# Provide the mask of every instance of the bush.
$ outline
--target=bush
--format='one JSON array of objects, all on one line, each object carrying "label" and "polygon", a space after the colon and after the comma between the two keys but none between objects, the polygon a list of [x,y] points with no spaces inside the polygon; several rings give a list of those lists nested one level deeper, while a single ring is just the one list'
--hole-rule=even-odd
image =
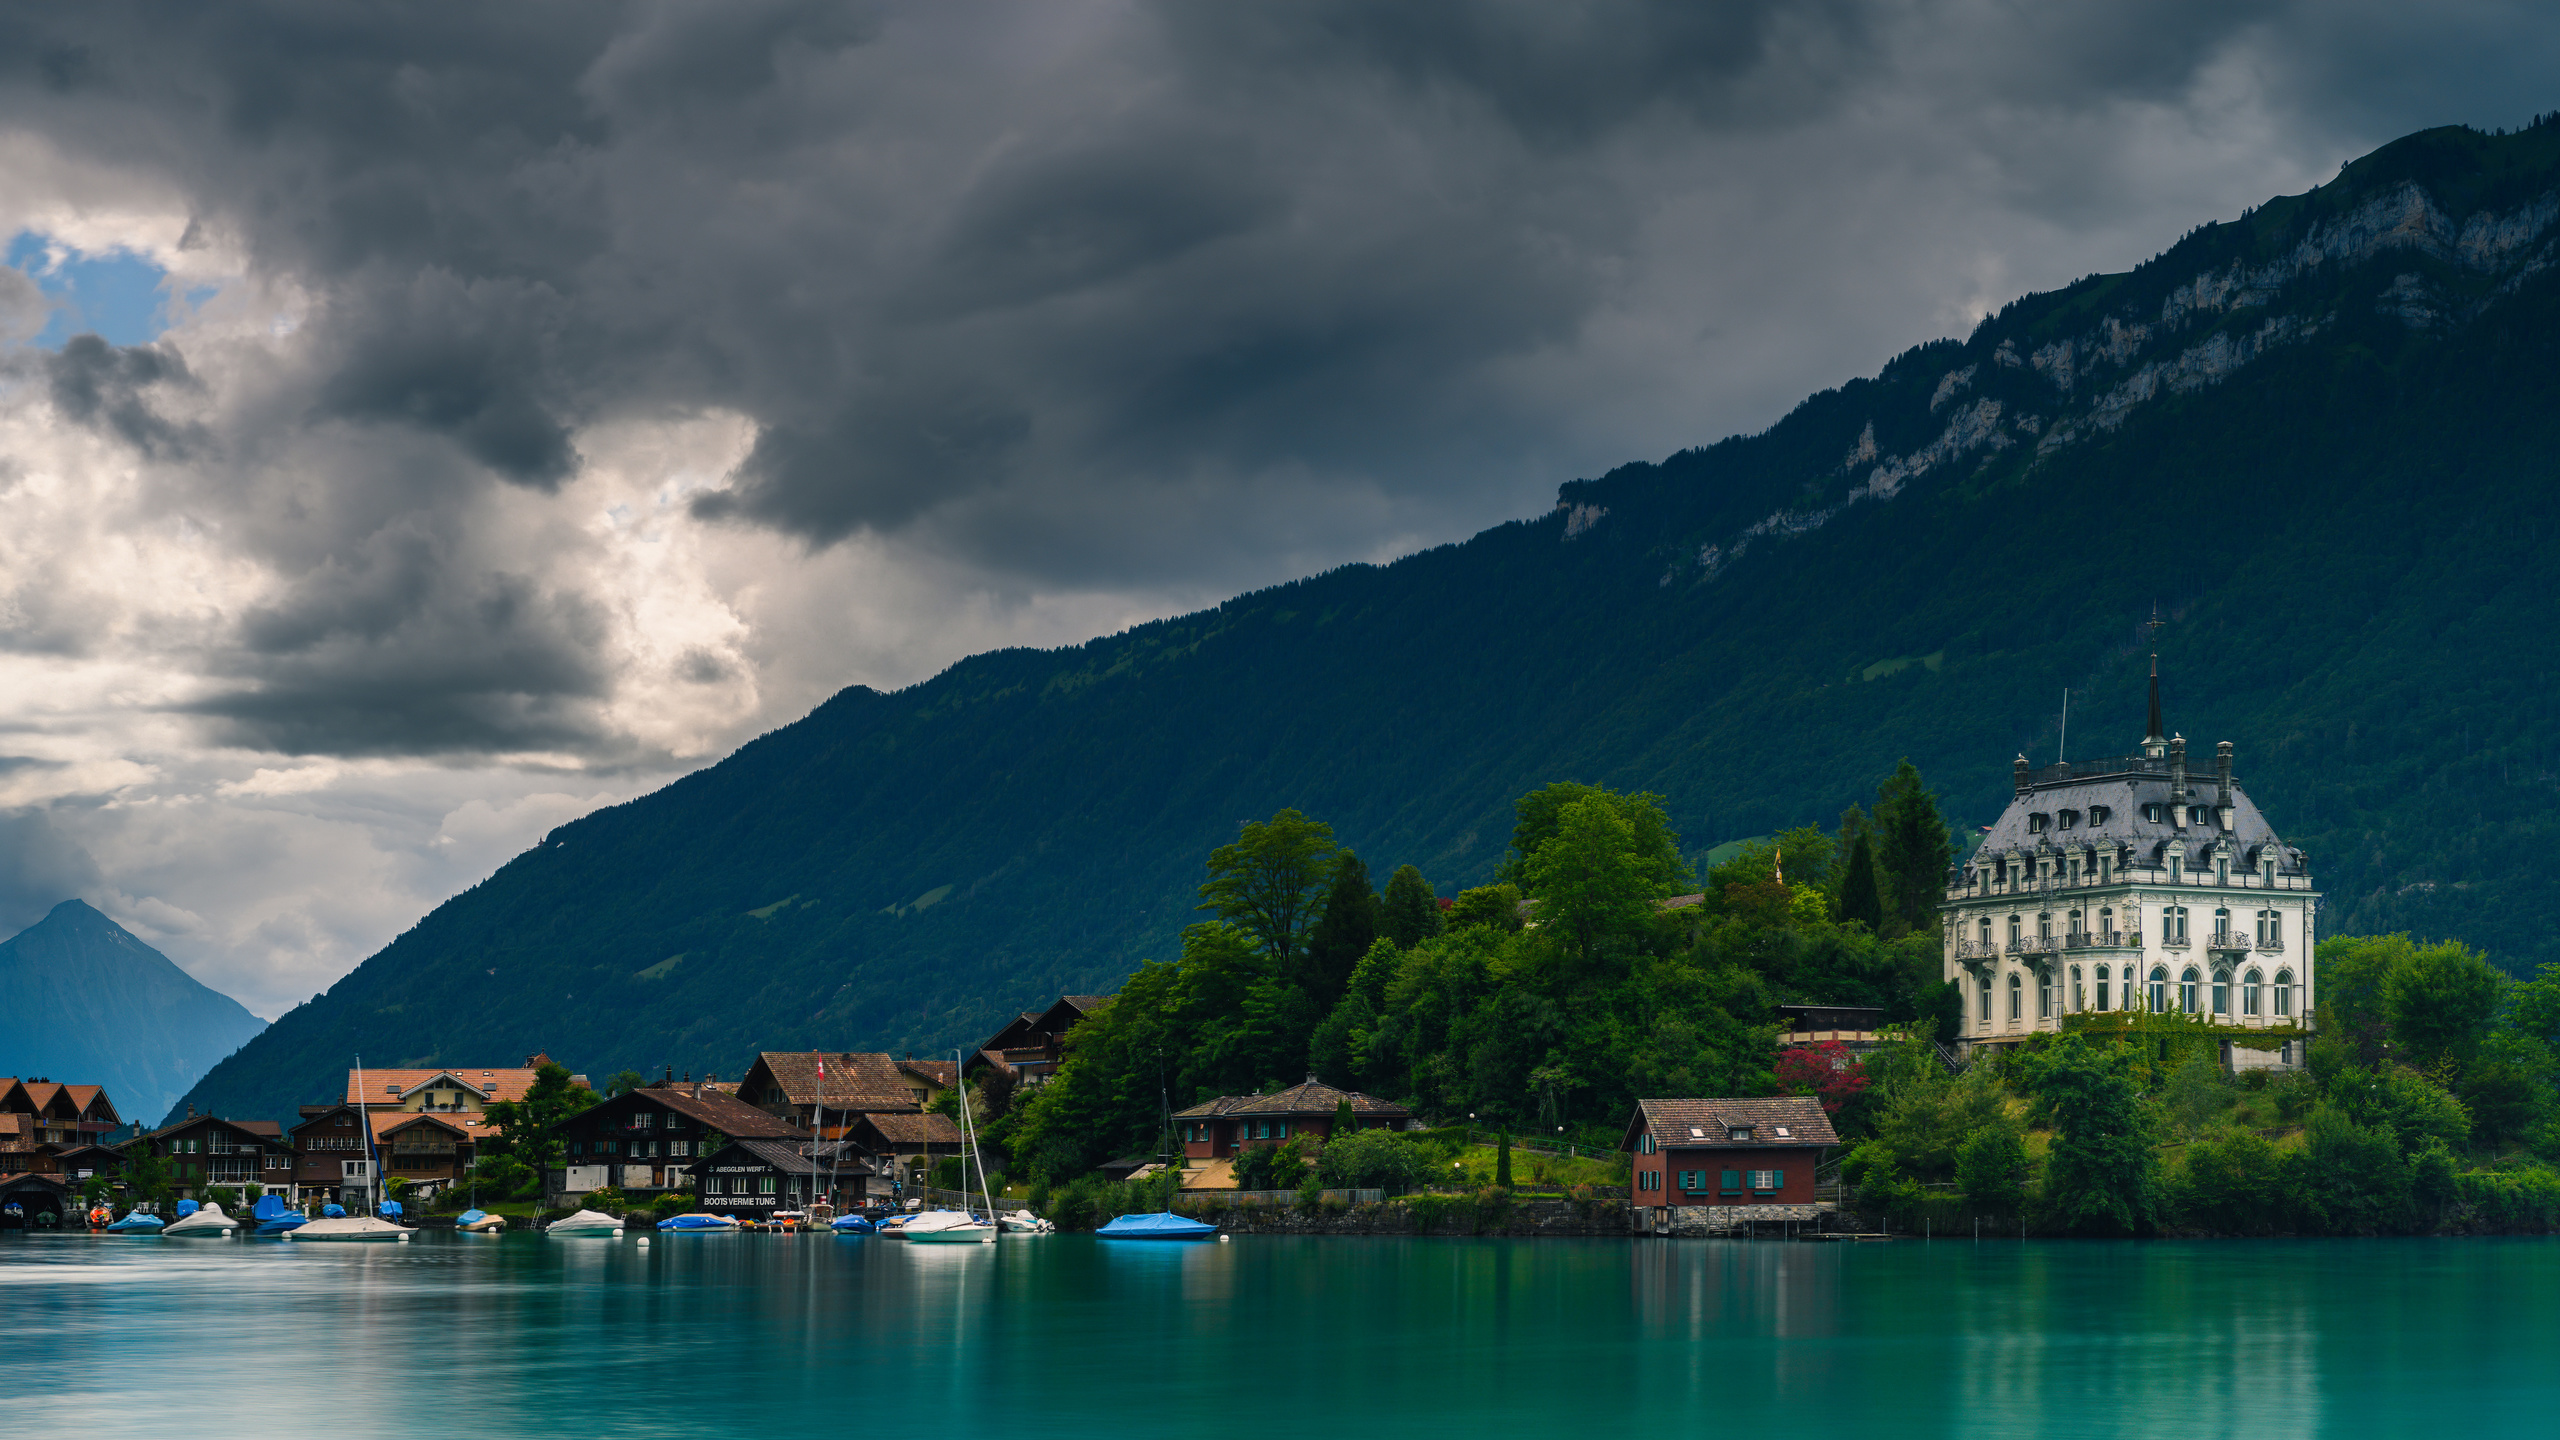
[{"label": "bush", "polygon": [[1401,1191],[1419,1183],[1427,1165],[1420,1147],[1388,1130],[1364,1130],[1330,1141],[1320,1157],[1320,1174],[1326,1184],[1342,1188],[1378,1188]]},{"label": "bush", "polygon": [[682,1192],[670,1191],[659,1196],[651,1207],[653,1218],[663,1220],[691,1209],[692,1197]]}]

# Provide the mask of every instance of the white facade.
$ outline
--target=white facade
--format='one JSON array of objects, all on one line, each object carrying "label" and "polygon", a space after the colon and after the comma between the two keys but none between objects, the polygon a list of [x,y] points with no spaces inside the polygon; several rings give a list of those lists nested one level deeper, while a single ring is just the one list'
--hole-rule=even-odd
[{"label": "white facade", "polygon": [[[1964,993],[1963,1041],[2000,1044],[2060,1030],[2066,1014],[2128,1010],[2175,1011],[2242,1028],[2307,1027],[2314,999],[2311,957],[2319,897],[2301,851],[2284,845],[2231,776],[2232,747],[2221,744],[2210,774],[2189,774],[2183,739],[2160,737],[2155,679],[2152,732],[2137,755],[2030,770],[2022,756],[2015,763],[2016,798],[1953,878],[1942,906],[1944,976]],[[2300,1046],[2289,1046],[2251,1063],[2300,1064]]]}]

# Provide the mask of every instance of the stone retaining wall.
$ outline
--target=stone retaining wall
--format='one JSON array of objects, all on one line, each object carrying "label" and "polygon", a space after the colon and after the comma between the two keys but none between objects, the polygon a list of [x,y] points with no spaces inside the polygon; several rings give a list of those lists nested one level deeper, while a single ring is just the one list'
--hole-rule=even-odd
[{"label": "stone retaining wall", "polygon": [[1216,1210],[1195,1217],[1216,1224],[1221,1231],[1240,1234],[1357,1235],[1476,1235],[1518,1237],[1625,1237],[1631,1234],[1631,1208],[1622,1200],[1598,1199],[1585,1203],[1559,1199],[1511,1200],[1506,1203],[1490,1203],[1458,1196],[1436,1204],[1437,1197],[1422,1197],[1421,1204],[1407,1198],[1353,1206],[1341,1210],[1261,1207]]},{"label": "stone retaining wall", "polygon": [[1836,1211],[1831,1203],[1818,1202],[1810,1204],[1760,1204],[1756,1205],[1647,1207],[1635,1215],[1633,1224],[1640,1233],[1677,1238],[1689,1238],[1753,1233],[1762,1226],[1781,1225],[1814,1226]]}]

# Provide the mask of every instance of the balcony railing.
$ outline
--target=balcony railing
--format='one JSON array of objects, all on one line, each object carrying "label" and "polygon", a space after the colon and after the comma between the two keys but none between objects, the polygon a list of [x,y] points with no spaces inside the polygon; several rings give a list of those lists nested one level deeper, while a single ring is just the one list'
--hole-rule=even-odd
[{"label": "balcony railing", "polygon": [[2229,930],[2218,930],[2213,933],[2208,944],[2209,949],[2220,951],[2244,951],[2254,948],[2254,942],[2248,933]]},{"label": "balcony railing", "polygon": [[1954,951],[1959,961],[1966,961],[1998,958],[2002,950],[1996,942],[1969,940],[1958,940]]}]

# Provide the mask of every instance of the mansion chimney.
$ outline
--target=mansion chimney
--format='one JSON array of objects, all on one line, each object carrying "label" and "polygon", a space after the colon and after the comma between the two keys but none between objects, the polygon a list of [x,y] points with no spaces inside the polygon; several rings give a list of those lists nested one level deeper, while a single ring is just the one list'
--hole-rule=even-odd
[{"label": "mansion chimney", "polygon": [[2027,793],[2030,787],[2029,776],[2029,763],[2022,753],[2016,757],[2013,766],[2014,789],[2016,794],[2023,795]]},{"label": "mansion chimney", "polygon": [[2186,770],[2186,743],[2181,735],[2169,739],[2169,757],[2171,780],[2171,797],[2173,802],[2185,800],[2189,794]]}]

